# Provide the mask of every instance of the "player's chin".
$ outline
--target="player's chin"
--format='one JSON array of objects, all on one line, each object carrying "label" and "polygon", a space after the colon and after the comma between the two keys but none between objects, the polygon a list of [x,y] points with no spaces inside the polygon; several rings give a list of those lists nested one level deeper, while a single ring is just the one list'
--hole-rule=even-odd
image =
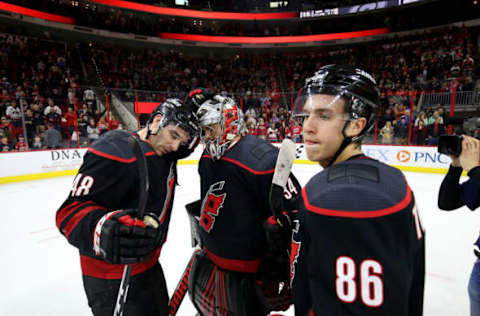
[{"label": "player's chin", "polygon": [[308,159],[312,161],[320,161],[321,159],[320,149],[318,145],[316,146],[309,146],[307,145],[305,149],[306,149],[306,154]]}]

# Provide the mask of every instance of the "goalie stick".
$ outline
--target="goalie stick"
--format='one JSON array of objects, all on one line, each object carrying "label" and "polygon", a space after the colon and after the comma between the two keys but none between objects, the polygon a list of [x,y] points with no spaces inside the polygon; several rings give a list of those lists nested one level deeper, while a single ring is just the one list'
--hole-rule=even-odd
[{"label": "goalie stick", "polygon": [[[289,139],[284,139],[281,146],[277,159],[269,196],[269,200],[272,212],[277,220],[281,224],[284,219],[282,214],[283,206],[283,195],[296,155],[296,145]],[[170,316],[175,316],[188,288],[188,279],[195,254],[200,250],[198,249],[194,251],[194,252],[184,272],[173,293],[169,303]]]},{"label": "goalie stick", "polygon": [[[136,157],[139,175],[139,186],[140,190],[139,199],[138,214],[139,218],[144,218],[145,209],[148,198],[148,194],[149,184],[147,164],[144,152],[142,148],[139,139],[132,135],[129,139],[130,145]],[[132,266],[131,264],[125,265],[120,285],[113,316],[122,316],[124,312],[124,307],[126,302],[128,291],[130,284]]]}]

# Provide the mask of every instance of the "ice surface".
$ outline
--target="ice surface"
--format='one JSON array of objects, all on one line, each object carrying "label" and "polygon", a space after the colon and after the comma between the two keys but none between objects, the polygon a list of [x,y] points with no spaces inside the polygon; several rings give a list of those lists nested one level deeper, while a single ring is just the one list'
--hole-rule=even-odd
[{"label": "ice surface", "polygon": [[[90,314],[82,284],[78,251],[66,241],[55,228],[55,211],[67,196],[73,177],[58,178],[28,182],[0,185],[0,200],[1,210],[0,233],[2,240],[0,265],[2,274],[0,292],[0,314],[24,316],[36,315],[49,316],[65,315],[76,316]],[[425,316],[449,316],[468,315],[468,297],[467,290],[468,278],[475,259],[472,250],[472,244],[477,238],[480,215],[465,208],[452,212],[439,211],[436,205],[438,189],[444,175],[416,173],[404,173],[414,192],[426,232],[427,254],[427,270],[425,294]],[[187,203],[199,198],[199,185],[196,165],[180,165],[179,170],[179,180],[169,234],[160,259],[164,269],[169,291],[173,291],[191,255],[189,223],[183,206]],[[303,186],[312,175],[319,171],[319,167],[311,165],[294,165],[294,172]],[[195,312],[187,296],[181,306],[177,315],[182,316],[193,316]],[[289,310],[285,315],[293,315],[293,311]]]}]

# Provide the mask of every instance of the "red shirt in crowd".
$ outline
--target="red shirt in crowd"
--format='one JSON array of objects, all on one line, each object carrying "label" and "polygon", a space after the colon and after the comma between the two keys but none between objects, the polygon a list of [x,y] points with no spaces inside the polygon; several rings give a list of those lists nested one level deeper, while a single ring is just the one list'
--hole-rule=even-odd
[{"label": "red shirt in crowd", "polygon": [[260,122],[257,126],[256,131],[256,135],[265,138],[266,136],[266,128],[265,124],[260,124]]}]

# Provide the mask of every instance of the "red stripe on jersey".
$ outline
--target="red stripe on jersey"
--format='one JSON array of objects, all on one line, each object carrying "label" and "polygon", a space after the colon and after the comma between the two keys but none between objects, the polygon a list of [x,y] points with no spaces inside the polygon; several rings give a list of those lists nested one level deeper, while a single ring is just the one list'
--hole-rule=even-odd
[{"label": "red stripe on jersey", "polygon": [[92,203],[92,201],[81,202],[79,201],[75,201],[58,211],[56,215],[56,225],[60,230],[61,225],[66,218],[71,215],[74,211],[88,203]]},{"label": "red stripe on jersey", "polygon": [[175,177],[172,177],[169,182],[168,184],[169,190],[167,193],[167,197],[166,202],[162,211],[162,216],[160,219],[160,224],[164,224],[163,223],[166,217],[168,208],[171,201],[172,196],[175,182]]},{"label": "red stripe on jersey", "polygon": [[[272,169],[263,171],[259,171],[255,170],[236,160],[229,158],[225,157],[221,157],[221,160],[231,162],[250,172],[251,173],[259,175],[263,175],[272,173],[276,170],[274,169]],[[202,158],[211,158],[211,156],[209,155],[203,155]]]},{"label": "red stripe on jersey", "polygon": [[[102,260],[89,257],[81,254],[80,258],[81,262],[81,266],[83,275],[104,279],[121,279],[125,265],[117,264],[110,264]],[[147,261],[141,263],[133,264],[131,274],[132,276],[138,274],[147,270],[157,264],[160,255],[161,247],[159,247],[151,256]]]},{"label": "red stripe on jersey", "polygon": [[[88,150],[89,151],[99,156],[112,160],[118,161],[124,163],[131,163],[136,161],[136,157],[134,157],[127,159],[123,158],[113,155],[105,153],[89,147]],[[155,155],[155,152],[151,151],[150,151],[146,153],[145,152],[145,156],[151,156]]]},{"label": "red stripe on jersey", "polygon": [[407,184],[406,189],[406,194],[402,201],[390,207],[382,209],[366,211],[359,211],[337,210],[327,209],[318,207],[310,204],[308,198],[305,187],[303,188],[302,193],[302,197],[306,208],[310,211],[319,214],[323,215],[339,217],[358,218],[372,218],[379,217],[392,214],[400,211],[406,208],[410,203],[412,199],[412,195],[410,187]]},{"label": "red stripe on jersey", "polygon": [[207,255],[213,263],[223,269],[227,270],[240,272],[253,273],[257,272],[260,265],[262,259],[246,260],[233,259],[223,258],[218,256],[214,254],[204,247],[204,249]]},{"label": "red stripe on jersey", "polygon": [[85,208],[78,212],[70,219],[65,227],[63,232],[66,237],[68,238],[71,233],[75,228],[80,221],[89,213],[93,211],[100,210],[105,210],[106,212],[106,209],[97,205],[93,205]]}]

